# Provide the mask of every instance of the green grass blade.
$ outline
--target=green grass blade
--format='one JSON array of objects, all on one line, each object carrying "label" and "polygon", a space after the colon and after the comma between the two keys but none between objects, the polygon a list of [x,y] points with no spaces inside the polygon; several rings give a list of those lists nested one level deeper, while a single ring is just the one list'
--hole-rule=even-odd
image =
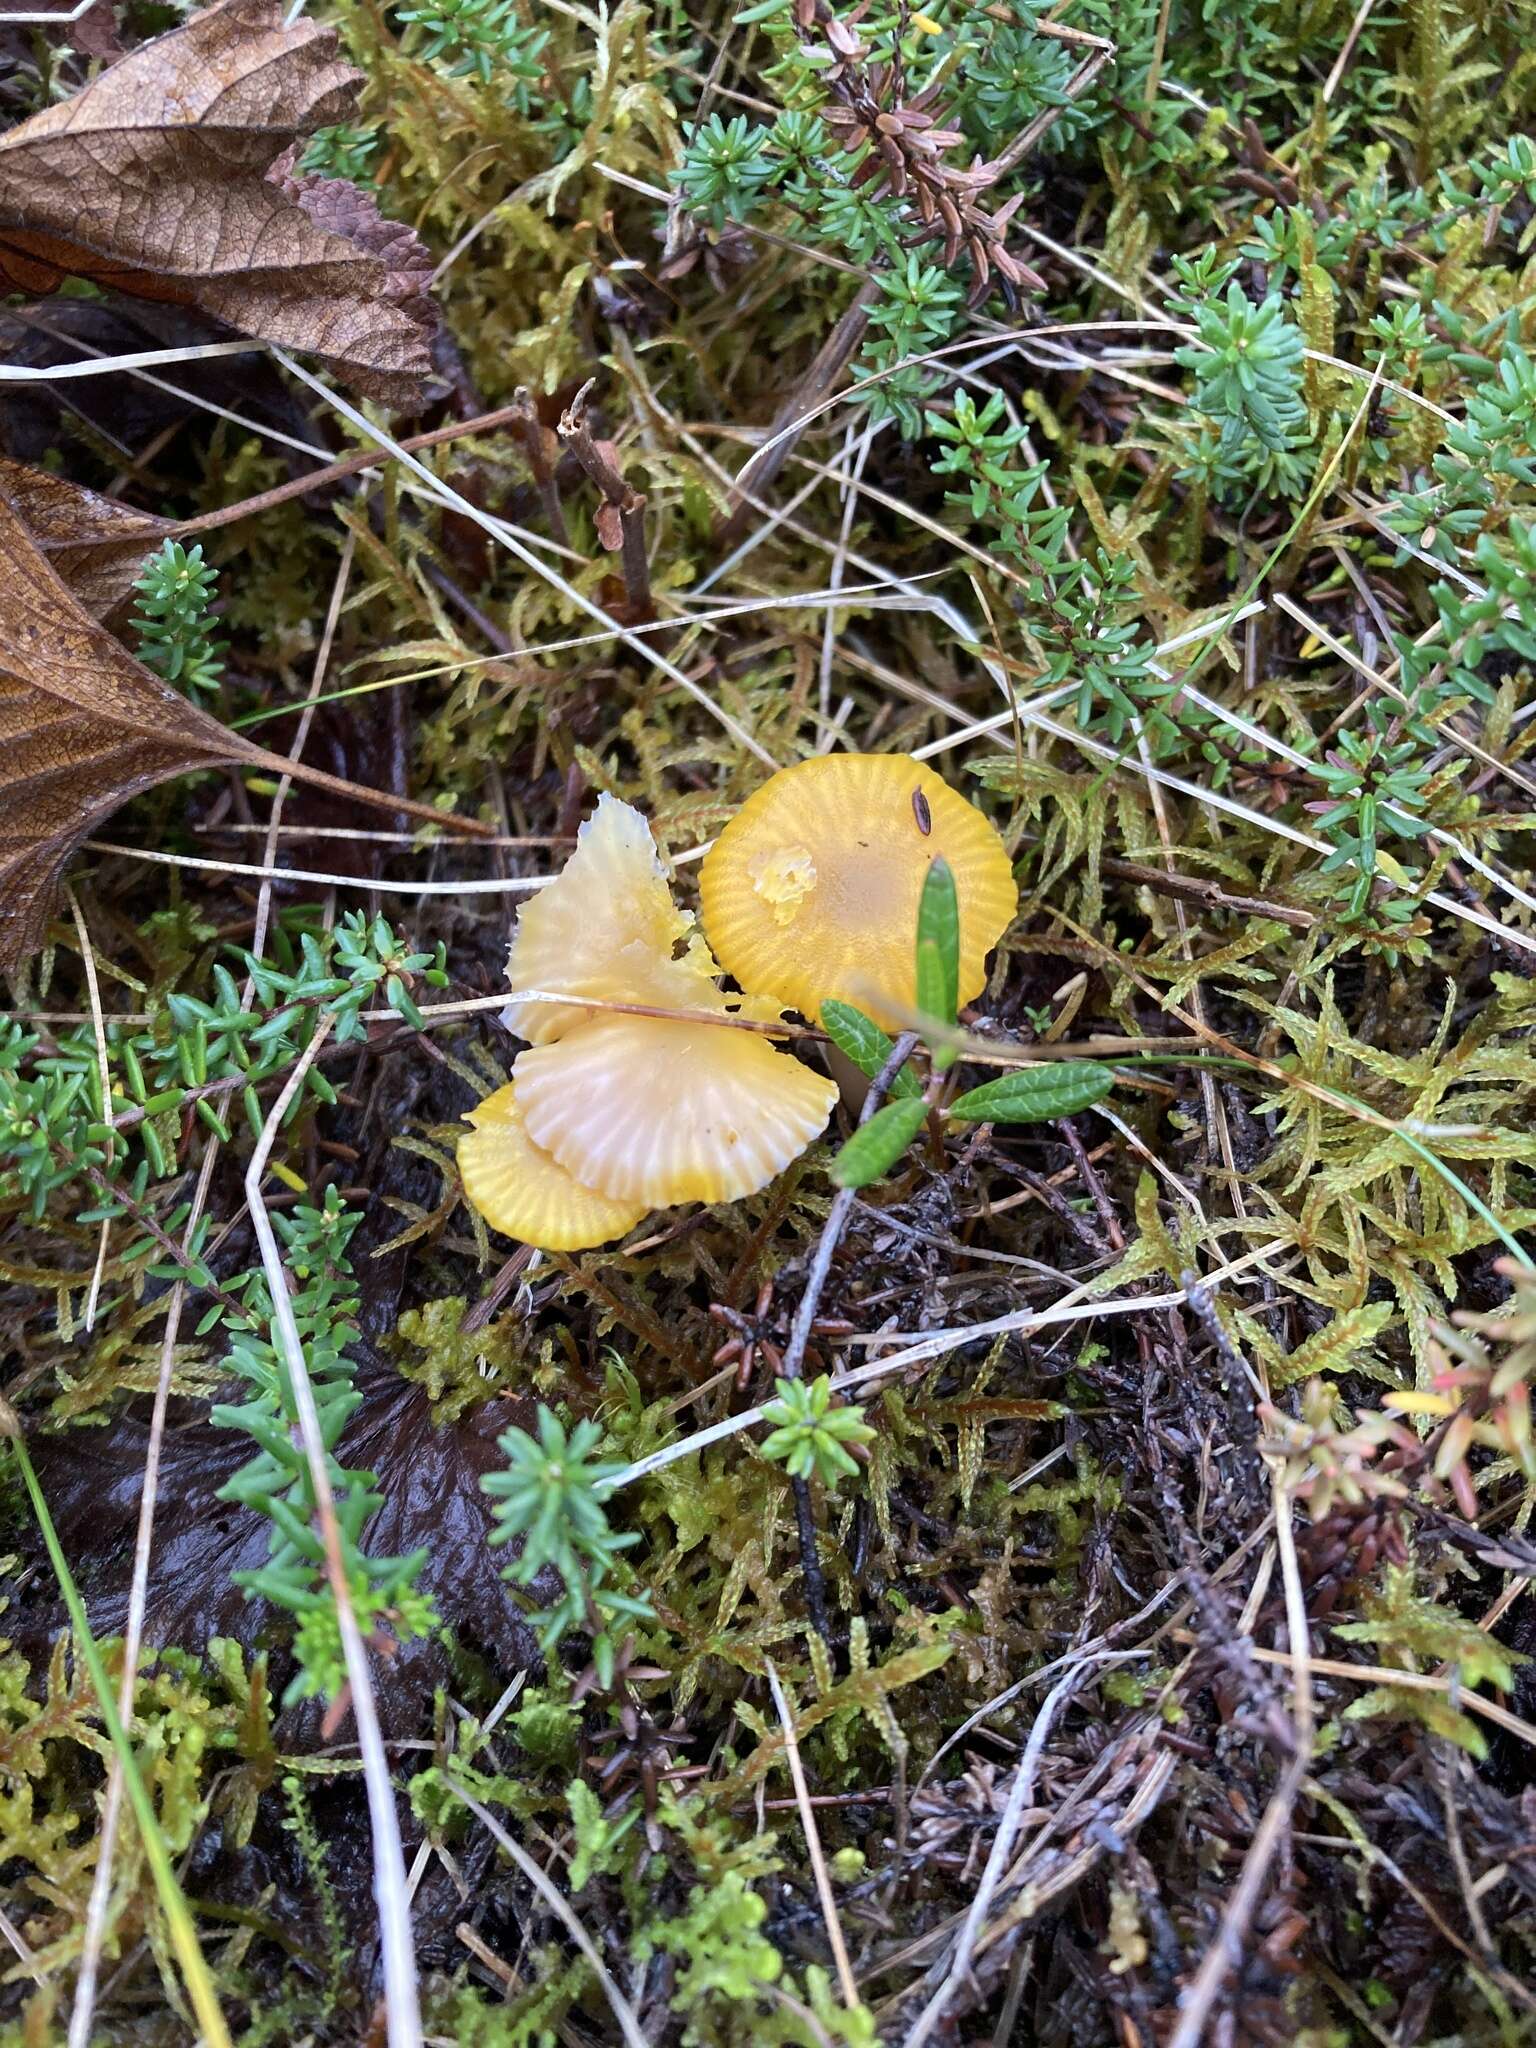
[{"label": "green grass blade", "polygon": [[[960,931],[958,902],[953,872],[941,855],[932,861],[923,886],[917,918],[915,992],[918,1011],[948,1027],[956,1025],[958,1010]],[[939,1068],[951,1063],[953,1057],[940,1050],[934,1062]]]},{"label": "green grass blade", "polygon": [[18,1432],[10,1440],[71,1621],[78,1652],[86,1664],[136,1819],[177,1960],[205,2048],[232,2048],[230,2037],[192,1921],[129,1738],[119,1715],[111,1686],[76,1585],[23,1438]]}]

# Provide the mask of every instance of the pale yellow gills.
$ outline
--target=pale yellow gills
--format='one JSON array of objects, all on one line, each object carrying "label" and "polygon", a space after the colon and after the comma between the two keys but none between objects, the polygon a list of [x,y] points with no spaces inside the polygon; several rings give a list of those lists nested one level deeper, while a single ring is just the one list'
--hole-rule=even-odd
[{"label": "pale yellow gills", "polygon": [[648,1203],[612,1199],[581,1183],[531,1140],[510,1083],[488,1097],[467,1117],[473,1128],[459,1140],[458,1159],[466,1196],[491,1227],[510,1238],[551,1251],[570,1251],[607,1243],[622,1236],[648,1212]]},{"label": "pale yellow gills", "polygon": [[[577,847],[556,879],[521,905],[506,967],[511,987],[678,1009],[721,1010],[725,1006],[712,978],[717,971],[690,915],[676,907],[646,819],[633,807],[605,794],[579,832]],[[550,1043],[592,1013],[557,1004],[510,1003],[503,1018],[511,1032],[536,1044]]]},{"label": "pale yellow gills", "polygon": [[518,1100],[532,1137],[567,1169],[616,1198],[655,1207],[692,1201],[714,1203],[742,1198],[760,1189],[786,1167],[824,1128],[836,1096],[836,1087],[754,1033],[723,1026],[614,1015],[592,1021],[557,1044],[534,1048],[520,1055],[513,1068]]},{"label": "pale yellow gills", "polygon": [[991,821],[927,767],[904,755],[826,755],[797,764],[772,775],[726,826],[702,865],[701,912],[705,933],[721,965],[745,989],[815,1018],[829,997],[854,1003],[888,1028],[899,1026],[915,999],[914,953],[919,898],[932,859],[942,854],[954,873],[961,923],[959,1000],[972,1001],[986,985],[986,958],[1016,913],[1017,891],[1007,850]]}]

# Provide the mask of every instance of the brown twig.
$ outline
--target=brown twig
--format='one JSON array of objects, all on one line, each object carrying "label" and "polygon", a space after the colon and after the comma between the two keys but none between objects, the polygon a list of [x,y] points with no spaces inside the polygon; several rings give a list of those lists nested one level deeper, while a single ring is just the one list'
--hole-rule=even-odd
[{"label": "brown twig", "polygon": [[[180,538],[217,529],[245,517],[261,513],[324,486],[381,465],[388,459],[376,450],[367,450],[341,459],[261,493],[174,524],[169,530],[172,537]],[[520,424],[519,408],[513,404],[466,421],[454,422],[403,440],[400,445],[413,453],[478,433],[488,433],[503,426]],[[563,532],[555,536],[563,541]]]},{"label": "brown twig", "polygon": [[85,1166],[84,1173],[91,1184],[103,1197],[120,1205],[134,1223],[151,1237],[166,1255],[187,1277],[188,1284],[209,1294],[242,1325],[250,1321],[249,1313],[244,1304],[230,1294],[211,1275],[206,1281],[201,1277],[198,1262],[170,1237],[150,1211],[119,1185],[112,1182],[94,1166]]},{"label": "brown twig", "polygon": [[518,386],[510,414],[543,504],[552,537],[563,546],[567,544],[568,536],[555,468],[550,459],[551,436],[539,416],[532,396],[526,386]]},{"label": "brown twig", "polygon": [[618,468],[612,444],[594,438],[586,406],[596,379],[588,379],[562,415],[559,424],[559,436],[602,495],[603,503],[597,519],[598,535],[605,549],[619,552],[628,604],[636,618],[654,617],[644,525],[646,497],[626,483]]},{"label": "brown twig", "polygon": [[468,1335],[487,1326],[505,1299],[513,1290],[532,1257],[532,1247],[520,1246],[500,1267],[483,1294],[468,1311],[460,1327],[460,1335]]},{"label": "brown twig", "polygon": [[[1063,111],[1061,103],[1041,109],[1008,147],[986,166],[993,179],[999,179],[1013,171],[1035,147]],[[1118,47],[1111,41],[1078,30],[1069,39],[1092,46],[1065,86],[1064,100],[1070,102],[1082,94],[1116,53]],[[1060,24],[1039,23],[1039,30],[1066,41]]]},{"label": "brown twig", "polygon": [[1214,880],[1193,877],[1106,855],[1101,864],[1104,874],[1148,888],[1153,892],[1205,906],[1273,920],[1299,930],[1310,930],[1318,921],[1313,913],[1268,899],[1230,894]]},{"label": "brown twig", "polygon": [[[798,1306],[782,1363],[782,1378],[801,1378],[804,1359],[830,1266],[859,1192],[855,1187],[841,1188],[831,1207],[817,1244],[804,1293]],[[808,1609],[817,1632],[830,1647],[830,1627],[824,1583],[817,1554],[814,1513],[807,1480],[792,1480]],[[918,1042],[916,1033],[904,1033],[895,1042],[887,1059],[872,1081],[858,1120],[861,1127],[875,1113],[896,1076]]]}]

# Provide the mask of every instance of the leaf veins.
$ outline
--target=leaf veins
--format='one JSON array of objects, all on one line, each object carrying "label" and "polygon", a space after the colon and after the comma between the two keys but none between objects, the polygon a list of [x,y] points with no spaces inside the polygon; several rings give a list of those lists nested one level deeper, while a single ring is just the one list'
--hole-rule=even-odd
[{"label": "leaf veins", "polygon": [[47,108],[0,136],[0,283],[39,296],[73,275],[144,298],[199,308],[251,336],[319,357],[367,394],[389,403],[409,402],[427,372],[435,313],[426,294],[431,258],[409,229],[381,218],[371,197],[344,181],[290,174],[301,142],[320,127],[346,121],[355,105],[362,76],[335,58],[335,33],[304,20],[285,26],[279,0],[220,0],[173,31],[133,51],[66,102]]}]

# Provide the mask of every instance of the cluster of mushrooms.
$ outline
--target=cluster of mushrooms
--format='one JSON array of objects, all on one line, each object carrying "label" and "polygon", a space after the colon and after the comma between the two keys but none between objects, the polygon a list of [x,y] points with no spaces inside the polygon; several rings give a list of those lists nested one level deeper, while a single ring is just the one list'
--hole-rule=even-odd
[{"label": "cluster of mushrooms", "polygon": [[[1014,915],[1018,897],[1006,848],[990,821],[931,770],[906,755],[819,755],[774,774],[730,821],[707,855],[701,873],[701,926],[675,903],[647,821],[635,808],[604,794],[561,873],[520,909],[507,962],[513,995],[503,1019],[529,1046],[514,1062],[511,1081],[471,1111],[458,1156],[467,1198],[495,1230],[533,1246],[562,1252],[611,1242],[659,1207],[738,1200],[764,1187],[823,1131],[838,1085],[741,1023],[778,1022],[789,1009],[816,1021],[825,1000],[850,1001],[893,1030],[912,1017],[915,998],[914,942],[920,894],[932,859],[942,855],[954,874],[960,917],[960,1001],[971,1001],[985,986],[985,958]],[[740,996],[721,992],[722,972],[735,979]]]}]

